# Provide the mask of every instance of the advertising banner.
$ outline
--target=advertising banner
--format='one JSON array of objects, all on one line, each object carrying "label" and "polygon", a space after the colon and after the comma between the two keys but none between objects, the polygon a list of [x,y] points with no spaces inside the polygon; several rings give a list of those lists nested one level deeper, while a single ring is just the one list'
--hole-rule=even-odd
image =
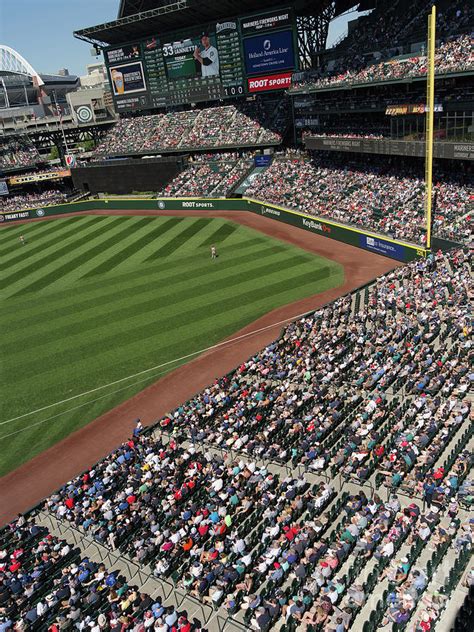
[{"label": "advertising banner", "polygon": [[115,64],[119,62],[131,60],[136,59],[140,57],[140,48],[139,44],[133,44],[110,50],[105,53],[107,62],[110,64]]},{"label": "advertising banner", "polygon": [[8,179],[8,183],[12,186],[13,185],[17,185],[43,181],[60,179],[71,176],[71,173],[69,169],[62,169],[62,170],[26,175],[13,176]]},{"label": "advertising banner", "polygon": [[7,182],[3,180],[1,180],[0,183],[0,195],[8,195],[9,193]]},{"label": "advertising banner", "polygon": [[272,162],[272,156],[267,154],[263,154],[265,155],[256,155],[254,158],[254,163],[256,167],[265,167],[269,166]]},{"label": "advertising banner", "polygon": [[249,38],[244,40],[244,59],[246,71],[248,75],[280,71],[294,68],[294,57],[293,34],[291,30],[281,32],[269,33]]},{"label": "advertising banner", "polygon": [[292,25],[292,15],[289,11],[278,12],[241,19],[241,28],[243,36],[245,36],[263,31],[267,31],[276,28],[280,28],[290,26]]},{"label": "advertising banner", "polygon": [[[422,104],[404,104],[388,105],[385,112],[386,115],[393,116],[412,114],[425,114],[429,109],[426,104],[420,103]],[[443,104],[435,104],[434,108],[434,112],[443,112]]]},{"label": "advertising banner", "polygon": [[[318,150],[366,153],[418,157],[423,157],[425,153],[425,141],[413,141],[382,139],[337,138],[325,137],[318,137],[316,132],[314,135],[308,134],[303,138],[307,149]],[[434,158],[470,160],[474,160],[474,143],[457,143],[445,140],[434,144]]]},{"label": "advertising banner", "polygon": [[397,259],[403,260],[404,251],[404,247],[396,243],[391,242],[378,238],[361,234],[359,237],[359,245],[363,248],[382,255]]},{"label": "advertising banner", "polygon": [[26,210],[27,211],[22,211],[7,213],[0,214],[0,223],[24,219],[29,219],[30,217],[30,211]]},{"label": "advertising banner", "polygon": [[146,87],[143,71],[143,67],[142,62],[135,62],[121,65],[110,68],[110,76],[114,95],[118,96],[144,91]]},{"label": "advertising banner", "polygon": [[291,86],[291,71],[286,73],[284,73],[273,75],[269,75],[252,79],[248,79],[248,92],[254,92],[285,89]]}]

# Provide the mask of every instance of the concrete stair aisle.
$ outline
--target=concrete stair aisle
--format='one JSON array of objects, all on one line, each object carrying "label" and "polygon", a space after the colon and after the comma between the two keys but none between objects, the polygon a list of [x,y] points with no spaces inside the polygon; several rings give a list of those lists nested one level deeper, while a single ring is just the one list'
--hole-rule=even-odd
[{"label": "concrete stair aisle", "polygon": [[[334,505],[340,498],[340,494],[336,494],[331,500],[327,507],[319,514],[312,514],[309,509],[306,509],[302,515],[297,520],[297,522],[319,518],[326,516]],[[291,572],[290,572],[281,586],[281,590],[285,590],[291,586],[294,578]],[[234,617],[235,620],[245,626],[244,620],[245,610],[240,609]],[[255,594],[260,595],[265,592],[268,585],[268,579],[263,582],[255,592]],[[278,630],[285,622],[284,618],[281,616],[272,629]]]},{"label": "concrete stair aisle", "polygon": [[[408,625],[407,632],[415,632],[415,625],[426,606],[423,600],[423,596],[437,591],[443,586],[446,579],[452,566],[453,561],[457,556],[457,552],[455,548],[454,543],[456,537],[455,535],[453,541],[434,573],[423,594],[418,602]],[[447,615],[453,622],[458,610],[468,592],[467,588],[463,587],[462,583],[468,571],[465,571],[453,595],[459,598],[460,603],[455,603],[454,599],[449,600],[447,608],[441,612],[441,616],[436,622],[436,628],[440,630],[450,629],[442,626],[440,621]],[[422,555],[424,564],[422,568],[426,568],[426,564],[433,554],[434,549],[428,545],[425,550],[426,555]],[[439,523],[445,527],[449,526],[449,519],[445,517]]]},{"label": "concrete stair aisle", "polygon": [[220,628],[217,624],[217,616],[218,612],[222,619],[227,619],[227,613],[222,609],[215,611],[211,606],[191,597],[186,593],[174,587],[173,583],[154,577],[149,566],[140,566],[120,551],[115,552],[87,536],[82,529],[77,529],[62,523],[54,516],[48,512],[40,511],[35,515],[35,521],[40,525],[48,528],[51,533],[77,546],[85,557],[89,557],[92,561],[103,562],[109,570],[118,570],[126,579],[128,583],[138,585],[140,592],[146,592],[155,598],[159,598],[168,606],[172,605],[179,610],[186,610],[190,619],[197,617],[210,632],[219,632]]}]

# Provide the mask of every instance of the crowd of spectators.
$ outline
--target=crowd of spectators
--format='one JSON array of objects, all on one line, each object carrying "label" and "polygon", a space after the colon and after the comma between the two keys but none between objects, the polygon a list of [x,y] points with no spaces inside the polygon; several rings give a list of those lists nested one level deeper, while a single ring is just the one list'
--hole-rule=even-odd
[{"label": "crowd of spectators", "polygon": [[139,153],[162,150],[211,148],[280,143],[281,135],[272,129],[276,126],[274,120],[272,128],[267,128],[258,117],[259,110],[256,110],[255,118],[233,105],[202,109],[120,119],[108,132],[103,140],[94,151],[96,157],[116,154]]},{"label": "crowd of spectators", "polygon": [[[425,76],[427,72],[427,59],[425,55],[418,55],[407,58],[399,59],[392,59],[355,69],[347,68],[341,72],[333,73],[317,78],[293,82],[290,92],[295,92],[309,88],[313,89],[324,88],[330,86],[362,84],[376,82],[390,81],[415,77]],[[474,69],[474,55],[473,38],[469,35],[461,35],[439,45],[435,54],[435,70],[437,74],[443,74],[466,71]]]},{"label": "crowd of spectators", "polygon": [[[317,158],[313,159],[275,159],[270,168],[256,177],[245,195],[323,217],[361,227],[414,243],[423,244],[426,238],[424,224],[424,182],[422,177],[406,176],[404,171],[390,168],[381,161],[379,165],[373,166],[347,162],[346,166],[333,163],[328,159]],[[433,222],[434,233],[465,241],[469,239],[471,228],[470,211],[473,199],[472,187],[448,180],[435,182],[435,195],[436,203]]]},{"label": "crowd of spectators", "polygon": [[166,606],[158,599],[153,599],[147,594],[139,591],[137,586],[128,584],[118,571],[109,571],[105,565],[81,556],[80,551],[31,521],[21,517],[16,521],[10,524],[0,533],[0,629],[21,632],[32,629],[56,632],[63,630],[92,630],[96,632],[121,632],[128,629],[134,631],[152,629],[158,632],[199,632],[202,628],[198,621],[188,619],[186,612],[179,612],[172,606]]},{"label": "crowd of spectators", "polygon": [[67,200],[67,194],[62,191],[54,189],[50,189],[39,193],[25,193],[16,195],[12,195],[0,198],[0,210],[6,212],[12,212],[41,207],[56,204],[61,204]]},{"label": "crowd of spectators", "polygon": [[248,172],[251,164],[247,158],[232,157],[230,156],[216,160],[212,156],[208,159],[201,158],[189,163],[186,168],[173,179],[159,192],[158,196],[174,197],[189,196],[193,197],[226,196],[230,191]]},{"label": "crowd of spectators", "polygon": [[[372,286],[368,299],[368,308],[351,315],[351,299],[345,298],[287,327],[280,339],[243,364],[231,376],[227,375],[159,422],[164,431],[185,432],[201,445],[209,443],[220,448],[237,450],[256,457],[285,462],[295,459],[313,471],[324,471],[328,463],[338,471],[365,479],[361,470],[372,459],[393,471],[410,472],[414,464],[432,466],[425,456],[437,444],[445,445],[448,438],[443,421],[454,430],[471,411],[464,397],[473,377],[469,369],[471,324],[469,318],[469,306],[472,289],[469,273],[469,257],[461,251],[410,264],[381,278]],[[387,415],[386,391],[400,384],[416,396],[413,405],[419,414],[413,416],[412,407],[393,405]],[[385,450],[383,431],[393,430],[393,415],[400,420],[391,435],[398,457],[391,457],[392,450]],[[449,345],[455,342],[462,348],[462,354],[453,354]],[[450,336],[443,334],[448,327]]]},{"label": "crowd of spectators", "polygon": [[[376,495],[370,499],[362,492],[339,497],[334,507],[335,525],[324,511],[336,497],[334,489],[325,483],[310,486],[305,477],[280,479],[262,466],[243,460],[225,461],[222,456],[199,452],[193,447],[184,448],[172,439],[167,445],[160,438],[136,437],[77,480],[70,483],[47,501],[47,508],[58,517],[91,534],[98,541],[129,555],[137,562],[151,564],[158,578],[175,577],[179,586],[205,603],[222,605],[230,611],[244,610],[247,623],[255,630],[267,630],[270,624],[281,617],[310,625],[336,623],[340,616],[349,621],[366,599],[362,585],[351,586],[339,571],[350,557],[360,570],[370,559],[387,561],[386,575],[400,582],[408,576],[408,568],[394,556],[399,546],[407,538],[428,540],[439,518],[430,508],[424,515],[416,504],[403,511],[395,495],[385,503]],[[281,590],[284,582],[290,582],[289,590]]]},{"label": "crowd of spectators", "polygon": [[[339,52],[349,61],[363,51],[367,53],[375,52],[385,57],[393,51],[400,50],[406,43],[423,41],[426,34],[426,20],[433,4],[433,0],[395,0],[389,3],[380,3],[372,13],[361,18],[359,22],[335,48],[335,52]],[[465,32],[472,26],[474,15],[474,9],[464,0],[438,0],[436,4],[437,8],[437,33],[439,37],[446,37]]]},{"label": "crowd of spectators", "polygon": [[19,140],[2,140],[2,145],[0,148],[0,170],[4,170],[16,168],[21,168],[31,166],[40,160],[39,154],[36,148],[30,143],[23,139]]},{"label": "crowd of spectators", "polygon": [[[428,571],[400,553],[401,547],[441,549],[448,541],[462,548],[472,536],[472,528],[446,532],[439,522],[443,511],[456,521],[461,481],[467,480],[472,457],[462,448],[447,458],[443,450],[465,425],[472,409],[466,395],[472,381],[470,253],[458,250],[429,256],[393,270],[371,285],[363,308],[355,309],[350,295],[288,325],[277,340],[157,422],[153,433],[144,433],[139,423],[132,437],[95,466],[69,482],[45,501],[45,510],[110,549],[151,570],[157,579],[171,581],[192,597],[243,617],[246,628],[265,632],[279,619],[302,626],[336,630],[348,629],[377,582],[388,580],[392,586],[383,623],[405,623],[421,605],[429,580]],[[8,618],[11,607],[22,616],[75,617],[90,616],[91,627],[98,626],[96,602],[107,604],[105,630],[113,629],[117,620],[132,628],[142,615],[158,629],[169,630],[166,615],[179,622],[179,614],[165,610],[113,573],[80,557],[66,544],[48,536],[44,557],[44,533],[21,521],[11,529],[30,544],[19,547],[4,538],[0,552],[0,615]],[[393,490],[385,502],[376,494],[336,492],[331,481],[338,473],[361,484],[378,472]],[[262,460],[301,466],[300,474],[275,474]],[[442,480],[450,490],[446,503],[439,503],[430,481]],[[17,583],[18,595],[11,598],[12,574],[27,570],[33,576]],[[416,501],[403,508],[395,492],[402,485]],[[49,583],[38,600],[33,573],[41,585],[47,569]],[[328,482],[311,482],[305,471],[327,475]],[[373,581],[361,579],[370,561]],[[187,620],[181,630],[193,629]]]}]

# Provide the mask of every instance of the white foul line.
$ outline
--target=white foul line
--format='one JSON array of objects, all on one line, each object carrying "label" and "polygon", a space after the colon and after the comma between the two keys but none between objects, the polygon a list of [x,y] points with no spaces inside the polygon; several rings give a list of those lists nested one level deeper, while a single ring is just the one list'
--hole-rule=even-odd
[{"label": "white foul line", "polygon": [[120,383],[134,378],[144,374],[190,358],[235,342],[242,339],[303,317],[314,310],[309,311],[290,317],[266,326],[205,348],[155,366],[109,383],[84,392],[59,401],[7,420],[0,422],[0,426],[13,422],[48,409],[68,402]]},{"label": "white foul line", "polygon": [[110,393],[106,393],[95,398],[87,401],[55,414],[50,417],[25,427],[2,436],[0,436],[0,441],[15,435],[52,420],[56,418],[94,403],[102,399],[123,391],[133,386],[141,383],[147,380],[151,377],[156,377],[167,372],[165,371],[160,371],[145,378],[143,378],[126,386],[120,388]]}]

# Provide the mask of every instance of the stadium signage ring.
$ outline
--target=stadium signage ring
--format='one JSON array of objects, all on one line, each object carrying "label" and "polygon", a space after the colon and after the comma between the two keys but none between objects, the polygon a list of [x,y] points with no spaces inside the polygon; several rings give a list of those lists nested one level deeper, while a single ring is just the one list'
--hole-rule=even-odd
[{"label": "stadium signage ring", "polygon": [[93,120],[93,116],[92,109],[88,106],[84,105],[79,107],[76,110],[76,115],[79,122],[83,123],[87,123]]}]

